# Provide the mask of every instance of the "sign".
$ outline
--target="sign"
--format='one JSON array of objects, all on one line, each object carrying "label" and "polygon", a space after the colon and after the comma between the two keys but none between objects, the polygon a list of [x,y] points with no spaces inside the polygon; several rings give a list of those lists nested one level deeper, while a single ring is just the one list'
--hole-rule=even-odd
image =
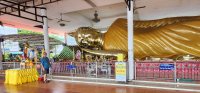
[{"label": "sign", "polygon": [[127,75],[126,66],[126,62],[116,62],[115,65],[115,72],[116,76],[115,74],[116,81],[120,81],[125,82],[127,81]]},{"label": "sign", "polygon": [[72,70],[76,68],[76,66],[74,65],[67,65],[67,69]]},{"label": "sign", "polygon": [[9,52],[18,51],[20,50],[19,43],[20,42],[14,42],[10,40],[5,40],[4,43],[4,50]]},{"label": "sign", "polygon": [[124,61],[124,55],[123,54],[119,54],[118,53],[117,58],[118,63],[120,61]]},{"label": "sign", "polygon": [[174,64],[160,64],[160,70],[174,70]]}]

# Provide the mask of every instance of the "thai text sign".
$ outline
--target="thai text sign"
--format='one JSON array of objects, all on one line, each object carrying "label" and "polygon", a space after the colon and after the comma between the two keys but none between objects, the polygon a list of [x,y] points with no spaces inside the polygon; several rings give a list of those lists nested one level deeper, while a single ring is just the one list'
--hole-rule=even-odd
[{"label": "thai text sign", "polygon": [[116,78],[116,81],[122,81],[126,82],[127,78],[126,66],[126,62],[116,62],[115,65],[115,72],[116,76],[115,74]]},{"label": "thai text sign", "polygon": [[160,64],[160,70],[174,70],[174,64]]}]

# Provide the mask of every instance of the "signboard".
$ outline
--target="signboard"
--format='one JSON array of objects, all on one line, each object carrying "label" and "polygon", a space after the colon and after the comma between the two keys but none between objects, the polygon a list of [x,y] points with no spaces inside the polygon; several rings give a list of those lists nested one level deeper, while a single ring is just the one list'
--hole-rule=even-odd
[{"label": "signboard", "polygon": [[0,35],[8,35],[17,34],[18,33],[18,29],[16,28],[9,27],[5,26],[0,26]]},{"label": "signboard", "polygon": [[4,43],[4,50],[10,52],[15,51],[19,51],[20,50],[19,43],[17,42],[13,42],[10,40],[5,40]]},{"label": "signboard", "polygon": [[115,74],[116,81],[120,81],[125,82],[127,81],[127,75],[126,66],[126,62],[116,62],[115,65],[115,72],[116,76]]},{"label": "signboard", "polygon": [[174,64],[160,64],[160,70],[174,70]]}]

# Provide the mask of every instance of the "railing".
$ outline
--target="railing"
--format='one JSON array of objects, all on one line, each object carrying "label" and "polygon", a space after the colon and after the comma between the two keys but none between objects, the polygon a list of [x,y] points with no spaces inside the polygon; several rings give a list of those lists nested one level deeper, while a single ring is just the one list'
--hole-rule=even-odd
[{"label": "railing", "polygon": [[114,62],[76,62],[71,61],[67,62],[58,62],[52,63],[52,74],[55,75],[68,75],[72,76],[89,77],[102,77],[113,78],[115,74],[115,70],[114,69],[115,67]]},{"label": "railing", "polygon": [[11,69],[20,68],[20,62],[2,62],[3,71],[4,70]]},{"label": "railing", "polygon": [[[5,74],[5,70],[10,69],[15,69],[20,68],[20,62],[2,62],[2,64],[3,70],[0,71],[0,75],[4,75]],[[40,62],[35,62],[37,63],[34,62],[33,64],[40,64]],[[40,69],[39,68],[38,72],[41,73]]]},{"label": "railing", "polygon": [[175,64],[175,63],[171,61],[172,62],[166,62],[168,61],[164,62],[146,62],[142,61],[144,62],[135,62],[136,64],[136,79],[140,80],[155,79],[170,80],[174,80],[175,76],[176,77],[174,73],[175,73],[175,70],[160,70],[160,64]]},{"label": "railing", "polygon": [[[135,62],[135,76],[137,80],[143,80],[168,81],[175,82],[180,79],[188,79],[194,81],[200,80],[200,61],[139,61]],[[105,78],[110,78],[114,79],[115,77],[115,62],[79,62],[69,61],[67,62],[56,62],[52,63],[52,67],[51,71],[52,75],[57,75],[79,77],[86,77]],[[18,62],[2,62],[4,71],[5,70],[7,69],[11,69],[20,68],[20,63]],[[174,69],[172,70],[161,70],[160,67],[161,64],[174,64]],[[41,68],[38,68],[38,72],[42,74]],[[33,63],[36,64],[40,64],[38,61],[37,63]]]},{"label": "railing", "polygon": [[[158,62],[152,61],[137,61],[136,64],[136,79],[141,80],[156,80],[170,81],[178,82],[176,81],[182,79],[194,81],[200,80],[200,61],[156,61]],[[172,70],[161,70],[160,68],[160,64],[174,64],[174,67],[176,67]]]},{"label": "railing", "polygon": [[[149,80],[162,81],[166,81],[175,82],[180,79],[186,79],[194,81],[200,80],[200,61],[138,61],[136,62],[135,63],[135,78],[138,80]],[[71,76],[78,77],[92,77],[103,78],[101,77],[108,78],[115,78],[115,62],[79,62],[70,61],[66,62],[56,62],[52,64],[52,74],[55,75]],[[161,64],[172,64],[174,65],[174,69],[170,70],[161,70],[160,67]]]}]

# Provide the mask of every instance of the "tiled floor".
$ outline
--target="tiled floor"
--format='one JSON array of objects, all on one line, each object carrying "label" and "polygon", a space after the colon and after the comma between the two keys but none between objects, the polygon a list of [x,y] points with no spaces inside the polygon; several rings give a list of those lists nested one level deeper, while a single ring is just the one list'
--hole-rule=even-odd
[{"label": "tiled floor", "polygon": [[109,80],[103,79],[87,78],[80,78],[76,77],[78,78],[62,77],[53,77],[53,80],[57,81],[61,81],[77,83],[92,84],[104,85],[111,86],[124,86],[129,87],[148,88],[161,89],[172,90],[177,90],[192,91],[196,91],[200,92],[200,88],[199,90],[200,85],[198,84],[183,83],[179,83],[165,82],[143,81],[134,80],[134,81],[126,83],[126,84],[121,82],[117,82],[113,79]]},{"label": "tiled floor", "polygon": [[18,86],[12,85],[6,85],[2,82],[4,82],[3,78],[0,78],[0,93],[193,93],[195,92],[185,91],[180,91],[174,90],[176,91],[168,90],[157,89],[143,88],[134,87],[122,86],[118,86],[106,85],[102,85],[86,83],[79,83],[55,81],[51,81],[48,83],[36,82],[19,85]]}]

